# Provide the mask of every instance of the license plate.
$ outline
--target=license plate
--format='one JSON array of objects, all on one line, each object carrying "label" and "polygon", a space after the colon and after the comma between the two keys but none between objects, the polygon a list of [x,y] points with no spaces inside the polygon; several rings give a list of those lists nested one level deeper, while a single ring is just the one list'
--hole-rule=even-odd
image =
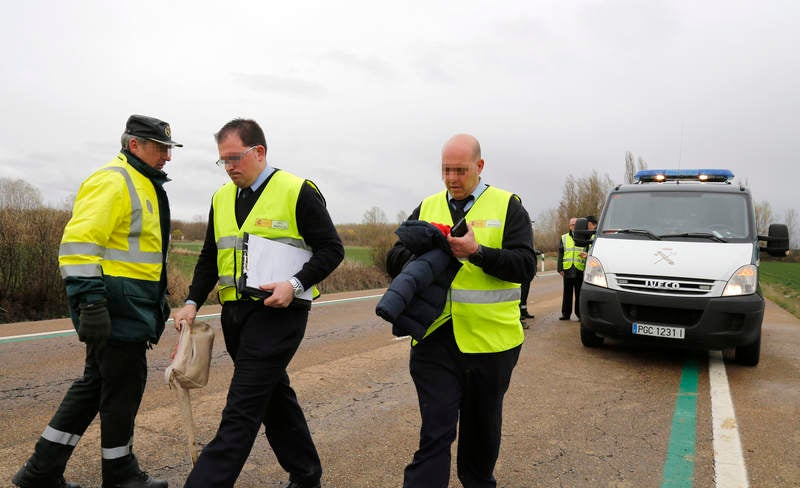
[{"label": "license plate", "polygon": [[643,335],[657,337],[679,339],[684,339],[685,335],[685,328],[671,327],[638,323],[632,323],[632,333],[635,335]]}]

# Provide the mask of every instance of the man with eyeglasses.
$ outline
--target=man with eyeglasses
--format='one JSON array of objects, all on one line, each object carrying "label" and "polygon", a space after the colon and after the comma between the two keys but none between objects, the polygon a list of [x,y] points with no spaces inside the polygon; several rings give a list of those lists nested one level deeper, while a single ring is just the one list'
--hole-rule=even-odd
[{"label": "man with eyeglasses", "polygon": [[[287,488],[315,488],[320,486],[322,470],[318,454],[286,370],[304,336],[310,304],[300,296],[313,287],[334,270],[344,257],[344,248],[326,208],[325,201],[316,184],[266,163],[267,146],[263,131],[254,120],[234,119],[223,126],[215,135],[219,153],[217,164],[225,169],[231,180],[213,195],[204,245],[198,260],[186,304],[173,315],[177,329],[182,321],[192,324],[199,307],[217,283],[219,297],[222,304],[221,321],[227,350],[234,362],[234,371],[221,421],[215,438],[204,448],[186,482],[185,487],[232,487],[248,457],[261,424],[280,465],[290,474]],[[261,284],[262,295],[254,296],[237,286],[242,275],[242,242],[245,233],[310,250],[311,258],[289,280]]]},{"label": "man with eyeglasses", "polygon": [[[524,339],[519,313],[520,284],[533,278],[535,267],[532,231],[528,214],[517,195],[486,184],[480,177],[484,165],[478,140],[469,134],[458,134],[448,140],[441,152],[441,169],[445,190],[425,198],[407,219],[450,225],[464,217],[469,224],[466,234],[458,237],[447,235],[451,253],[463,263],[451,283],[444,309],[429,325],[421,341],[412,341],[410,356],[410,373],[417,391],[422,422],[418,449],[404,473],[403,488],[445,488],[449,486],[451,447],[458,430],[457,475],[464,487],[495,487],[496,483],[493,472],[500,448],[503,400]],[[397,276],[409,261],[417,257],[399,240],[387,254],[387,270],[392,277]]]},{"label": "man with eyeglasses", "polygon": [[166,481],[154,479],[141,469],[133,450],[134,421],[145,389],[147,370],[146,350],[158,342],[170,312],[165,299],[167,287],[166,260],[170,229],[170,208],[163,185],[168,179],[162,168],[171,158],[171,147],[182,146],[171,139],[170,124],[152,117],[131,114],[121,138],[122,150],[112,161],[95,172],[82,183],[75,200],[72,217],[65,227],[59,251],[59,266],[66,288],[72,319],[80,341],[87,343],[83,376],[73,383],[34,448],[34,452],[12,479],[14,485],[24,488],[79,488],[78,484],[66,482],[63,475],[67,462],[79,440],[95,417],[100,414],[103,488],[160,488],[169,486]]}]

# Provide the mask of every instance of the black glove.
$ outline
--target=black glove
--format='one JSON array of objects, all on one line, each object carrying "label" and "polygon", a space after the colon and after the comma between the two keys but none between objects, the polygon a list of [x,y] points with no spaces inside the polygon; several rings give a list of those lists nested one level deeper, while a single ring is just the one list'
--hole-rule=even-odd
[{"label": "black glove", "polygon": [[87,303],[80,304],[79,309],[80,307],[78,334],[79,340],[88,344],[93,344],[100,348],[104,346],[111,334],[111,321],[105,299],[104,301],[89,304]]}]

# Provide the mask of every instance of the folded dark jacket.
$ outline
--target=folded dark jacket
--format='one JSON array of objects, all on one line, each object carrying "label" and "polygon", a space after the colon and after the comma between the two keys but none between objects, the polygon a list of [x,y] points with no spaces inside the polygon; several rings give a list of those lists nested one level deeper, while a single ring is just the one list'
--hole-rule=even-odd
[{"label": "folded dark jacket", "polygon": [[409,335],[417,340],[421,340],[429,326],[443,311],[450,285],[462,264],[452,254],[446,239],[439,229],[427,222],[421,221],[405,221],[395,232],[403,245],[415,255],[394,279],[376,307],[376,314],[392,324],[392,333],[397,336]]}]

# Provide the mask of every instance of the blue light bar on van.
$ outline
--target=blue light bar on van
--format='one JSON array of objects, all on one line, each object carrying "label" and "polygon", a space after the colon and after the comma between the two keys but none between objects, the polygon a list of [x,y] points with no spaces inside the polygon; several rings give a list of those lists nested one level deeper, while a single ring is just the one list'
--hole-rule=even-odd
[{"label": "blue light bar on van", "polygon": [[730,170],[722,169],[657,169],[653,170],[640,170],[634,176],[634,181],[640,183],[653,182],[676,181],[718,182],[728,182],[735,176]]}]

